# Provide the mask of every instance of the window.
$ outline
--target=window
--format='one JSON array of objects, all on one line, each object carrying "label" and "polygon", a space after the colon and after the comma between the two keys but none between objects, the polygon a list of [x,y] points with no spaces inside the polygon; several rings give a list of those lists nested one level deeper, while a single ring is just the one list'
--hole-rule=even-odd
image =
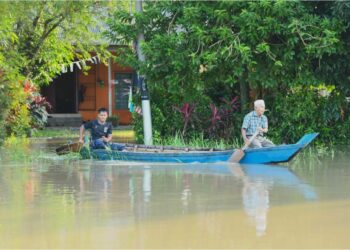
[{"label": "window", "polygon": [[131,73],[116,73],[115,76],[115,109],[121,110],[122,109],[128,109],[128,104],[130,87],[132,87],[133,83],[133,74]]}]

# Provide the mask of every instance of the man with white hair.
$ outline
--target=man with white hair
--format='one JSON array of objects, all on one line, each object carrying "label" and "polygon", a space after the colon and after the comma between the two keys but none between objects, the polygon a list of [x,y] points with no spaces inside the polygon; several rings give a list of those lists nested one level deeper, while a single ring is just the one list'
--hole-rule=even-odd
[{"label": "man with white hair", "polygon": [[265,110],[265,104],[264,100],[259,99],[254,102],[254,110],[246,115],[243,122],[241,131],[245,144],[248,144],[250,137],[257,131],[259,132],[255,139],[251,142],[250,147],[257,148],[274,146],[273,142],[264,137],[264,133],[267,133],[268,129],[268,122],[267,118],[264,114]]}]

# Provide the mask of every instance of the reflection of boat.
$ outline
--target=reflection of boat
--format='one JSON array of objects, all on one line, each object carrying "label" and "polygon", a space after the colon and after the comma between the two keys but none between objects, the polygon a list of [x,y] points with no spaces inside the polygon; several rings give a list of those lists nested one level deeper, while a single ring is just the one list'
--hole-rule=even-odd
[{"label": "reflection of boat", "polygon": [[[217,163],[207,164],[199,163],[197,164],[189,164],[159,165],[149,168],[151,169],[160,171],[165,170],[179,171],[190,174],[207,175],[233,176],[245,181],[261,183],[272,183],[275,185],[283,186],[298,190],[307,199],[312,200],[318,198],[313,187],[305,183],[287,167],[275,165],[257,164],[243,164],[221,163]],[[144,164],[139,166],[135,166],[131,169],[137,170],[144,169]]]},{"label": "reflection of boat", "polygon": [[[227,161],[234,151],[235,150],[207,150],[199,149],[177,148],[154,146],[135,145],[133,146],[127,144],[126,151],[119,151],[100,149],[91,150],[91,154],[92,158],[100,160],[119,160],[130,161],[153,162],[157,162],[190,163],[194,162],[209,163],[214,162]],[[259,164],[287,162],[293,158],[298,153],[317,137],[318,133],[305,134],[296,144],[280,145],[274,147],[254,149],[248,149],[245,151],[245,155],[239,163]]]},{"label": "reflection of boat", "polygon": [[242,200],[244,211],[255,226],[257,236],[263,236],[266,232],[268,221],[268,213],[270,206],[270,192],[274,186],[282,186],[290,188],[290,190],[296,190],[303,195],[306,200],[313,200],[317,199],[317,195],[313,187],[303,182],[292,172],[287,168],[283,167],[258,164],[240,164],[218,163],[216,164],[189,164],[183,167],[183,171],[192,173],[223,175],[232,175],[241,181],[242,185]]}]

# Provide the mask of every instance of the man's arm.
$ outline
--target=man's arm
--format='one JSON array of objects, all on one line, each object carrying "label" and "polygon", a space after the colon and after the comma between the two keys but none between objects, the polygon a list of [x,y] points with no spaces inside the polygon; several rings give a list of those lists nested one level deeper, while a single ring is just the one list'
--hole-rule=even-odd
[{"label": "man's arm", "polygon": [[104,142],[108,142],[107,143],[112,141],[112,131],[113,129],[111,124],[109,124],[107,132],[107,136],[103,136],[102,139]]},{"label": "man's arm", "polygon": [[258,128],[259,133],[260,132],[267,133],[268,132],[268,128]]},{"label": "man's arm", "polygon": [[249,141],[249,140],[246,135],[246,129],[244,128],[242,128],[241,131],[242,136],[245,143],[246,145]]},{"label": "man's arm", "polygon": [[249,141],[249,139],[247,137],[246,133],[248,126],[249,128],[250,122],[250,116],[248,115],[247,114],[244,118],[242,126],[241,131],[242,136],[245,143],[246,145]]},{"label": "man's arm", "polygon": [[104,142],[108,142],[107,143],[112,141],[112,134],[110,134],[108,135],[106,136],[108,137],[104,136],[103,135],[102,139]]},{"label": "man's arm", "polygon": [[259,130],[257,131],[261,132],[266,133],[268,132],[268,122],[267,117],[265,117],[263,123],[262,127],[257,129]]}]

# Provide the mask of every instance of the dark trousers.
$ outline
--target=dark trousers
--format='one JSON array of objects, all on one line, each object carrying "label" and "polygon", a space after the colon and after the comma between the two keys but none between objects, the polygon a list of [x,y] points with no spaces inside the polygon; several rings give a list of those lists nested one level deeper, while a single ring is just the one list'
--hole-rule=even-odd
[{"label": "dark trousers", "polygon": [[101,139],[96,139],[98,140],[92,140],[91,143],[91,148],[94,149],[104,149],[108,148],[108,149],[121,151],[122,150],[126,147],[125,146],[117,143],[109,143],[105,142]]}]

